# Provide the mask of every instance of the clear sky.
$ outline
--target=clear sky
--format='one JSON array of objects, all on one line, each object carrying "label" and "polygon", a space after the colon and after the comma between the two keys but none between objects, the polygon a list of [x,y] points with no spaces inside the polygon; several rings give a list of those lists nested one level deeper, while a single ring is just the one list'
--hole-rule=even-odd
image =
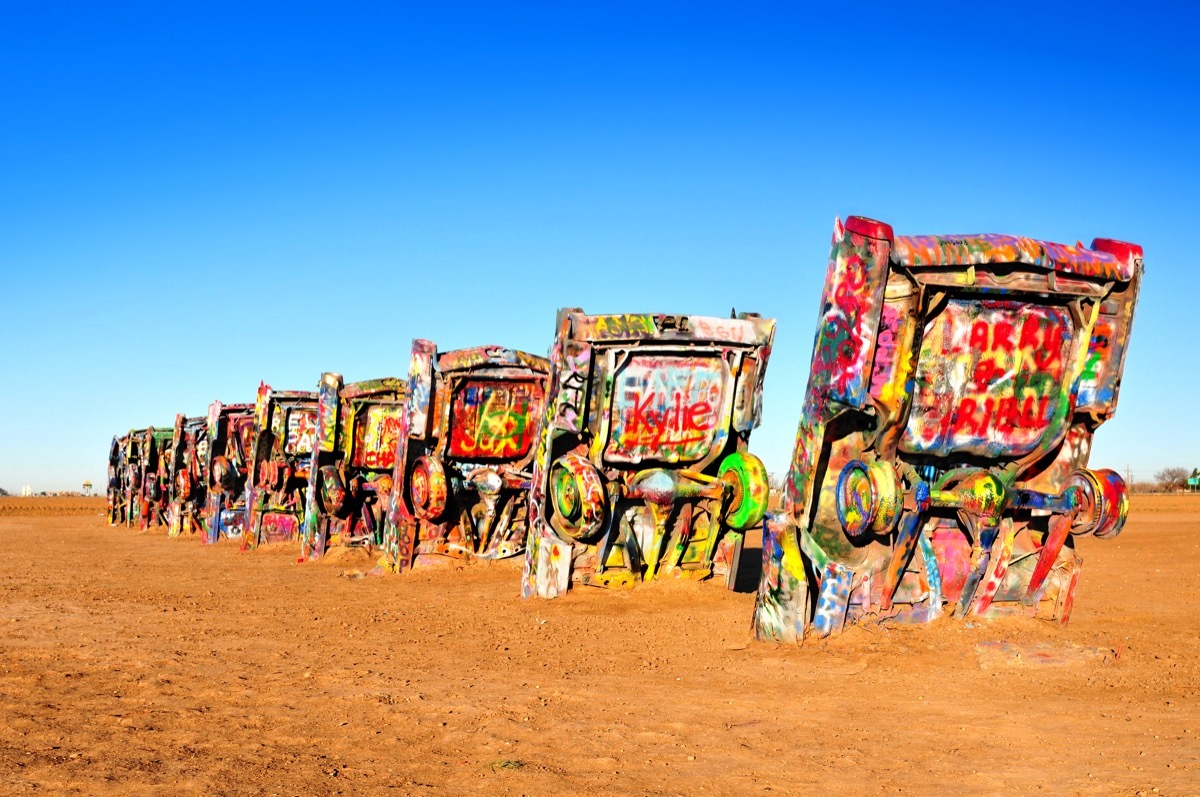
[{"label": "clear sky", "polygon": [[577,305],[593,312],[653,311],[726,315],[732,306],[778,318],[780,328],[766,383],[765,418],[751,445],[775,472],[786,468],[805,383],[833,217],[861,213],[890,222],[899,234],[1004,232],[1070,242],[1104,236],[1142,243],[1148,264],[1117,417],[1099,432],[1092,462],[1147,478],[1162,466],[1200,466],[1197,359],[1200,280],[1194,253],[1200,205],[1197,14],[1187,6],[1005,4],[1002,13],[954,6],[838,4],[589,3],[59,3],[0,3],[0,353],[8,384],[0,393],[0,488],[77,489],[85,478],[101,486],[112,434],[204,411],[210,400],[250,401],[261,378],[280,388],[311,388],[325,369],[353,380],[405,373],[411,338],[427,336],[446,349],[489,342],[545,353],[558,306]]}]

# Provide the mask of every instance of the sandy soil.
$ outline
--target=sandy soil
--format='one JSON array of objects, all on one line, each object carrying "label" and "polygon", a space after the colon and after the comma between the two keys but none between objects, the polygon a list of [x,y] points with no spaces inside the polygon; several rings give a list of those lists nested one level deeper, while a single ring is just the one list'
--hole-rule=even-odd
[{"label": "sandy soil", "polygon": [[[728,593],[712,585],[661,583],[618,594],[585,588],[555,602],[521,602],[515,563],[429,570],[404,577],[344,577],[370,564],[349,556],[301,566],[290,548],[241,554],[234,547],[108,528],[98,516],[0,514],[0,793],[85,795],[568,794],[1081,794],[1200,795],[1200,498],[1138,496],[1126,531],[1115,541],[1082,540],[1086,563],[1072,624],[1062,629],[1028,620],[850,631],[840,638],[789,649],[756,643],[748,637],[753,595]],[[1051,652],[1015,658],[1013,650]]]},{"label": "sandy soil", "polygon": [[106,499],[102,497],[65,496],[61,497],[30,497],[0,496],[0,517],[32,516],[91,515],[104,512],[106,508]]}]

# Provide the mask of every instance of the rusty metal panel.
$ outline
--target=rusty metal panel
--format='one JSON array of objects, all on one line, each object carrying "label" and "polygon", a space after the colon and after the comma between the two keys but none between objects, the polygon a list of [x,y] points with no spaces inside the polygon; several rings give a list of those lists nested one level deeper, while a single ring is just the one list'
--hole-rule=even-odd
[{"label": "rusty metal panel", "polygon": [[1118,473],[1088,468],[1093,433],[1113,412],[1142,269],[1142,251],[1134,245],[1099,238],[1091,249],[1005,235],[895,236],[886,224],[855,216],[835,228],[808,385],[788,477],[783,511],[769,519],[754,625],[758,638],[797,642],[810,632],[825,636],[855,622],[926,622],[946,614],[962,617],[1021,614],[1067,620],[1081,567],[1070,538],[1087,532],[1106,539],[1120,532],[1128,509],[1127,488]]}]

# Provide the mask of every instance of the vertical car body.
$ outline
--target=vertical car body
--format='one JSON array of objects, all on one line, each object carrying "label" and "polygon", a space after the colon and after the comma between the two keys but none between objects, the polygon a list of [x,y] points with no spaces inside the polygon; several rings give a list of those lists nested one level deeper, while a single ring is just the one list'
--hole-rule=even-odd
[{"label": "vertical car body", "polygon": [[385,534],[385,559],[390,569],[402,571],[431,557],[503,558],[523,553],[528,526],[527,501],[536,431],[543,412],[550,361],[525,352],[490,345],[439,353],[434,342],[418,339],[413,342],[405,411],[402,419]]},{"label": "vertical car body", "polygon": [[129,525],[137,513],[138,491],[133,488],[136,483],[135,467],[139,459],[140,443],[145,430],[135,430],[123,435],[114,437],[110,446],[108,462],[108,488],[107,492],[108,520],[110,525]]},{"label": "vertical car body", "polygon": [[253,440],[250,456],[252,478],[248,479],[246,507],[246,530],[242,537],[242,550],[252,550],[262,543],[292,541],[298,539],[305,515],[305,498],[312,454],[316,440],[317,396],[316,391],[279,391],[262,382],[258,390],[255,407]]},{"label": "vertical car body", "polygon": [[225,404],[215,400],[209,407],[206,431],[207,436],[206,495],[203,514],[205,532],[204,541],[209,544],[216,543],[221,537],[240,538],[244,530],[246,491],[254,427],[254,404]]},{"label": "vertical car body", "polygon": [[329,545],[359,545],[371,548],[382,544],[383,523],[392,486],[392,474],[404,405],[405,386],[403,381],[392,377],[344,384],[340,374],[326,372],[319,382],[315,445],[307,484],[304,525],[301,534],[301,556],[306,559],[315,559],[323,555]]},{"label": "vertical car body", "polygon": [[761,523],[770,492],[763,463],[746,451],[751,430],[760,422],[762,389],[776,322],[747,313],[729,319],[664,314],[588,315],[578,310],[562,310],[551,354],[550,392],[535,454],[530,502],[531,528],[526,553],[523,596],[553,597],[565,591],[571,580],[601,586],[626,586],[664,572],[697,579],[717,574],[733,586],[745,530]]},{"label": "vertical car body", "polygon": [[165,525],[170,473],[169,473],[172,437],[173,431],[169,429],[151,427],[142,432],[138,450],[138,457],[135,464],[134,488],[137,492],[137,517],[139,528],[146,531],[151,525]]},{"label": "vertical car body", "polygon": [[168,487],[169,504],[167,512],[169,537],[184,534],[198,534],[203,531],[202,510],[205,504],[206,492],[206,472],[208,441],[206,416],[187,417],[180,413],[176,418],[173,430]]},{"label": "vertical car body", "polygon": [[811,631],[825,636],[851,621],[927,621],[947,612],[963,617],[1036,612],[1066,622],[1081,568],[1071,535],[1115,536],[1123,525],[1128,503],[1124,481],[1114,471],[1087,469],[1094,431],[1114,413],[1142,271],[1141,247],[1107,239],[1070,246],[1004,235],[898,236],[885,224],[856,216],[835,227],[807,390],[787,483],[783,511],[768,520],[754,628],[760,638],[795,642]]}]

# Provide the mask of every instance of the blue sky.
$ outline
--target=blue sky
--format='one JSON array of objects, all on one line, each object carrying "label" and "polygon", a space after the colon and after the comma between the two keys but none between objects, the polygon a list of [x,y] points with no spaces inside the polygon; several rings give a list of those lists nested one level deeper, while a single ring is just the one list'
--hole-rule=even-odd
[{"label": "blue sky", "polygon": [[889,221],[899,233],[1007,232],[1068,242],[1108,236],[1142,243],[1148,267],[1117,417],[1098,434],[1092,462],[1147,478],[1162,466],[1200,466],[1195,318],[1200,290],[1191,241],[1200,214],[1195,13],[1186,6],[1060,7],[1006,4],[1002,13],[957,6],[671,4],[50,3],[0,3],[0,354],[10,383],[0,394],[0,488],[76,489],[85,478],[101,485],[108,442],[114,433],[203,411],[211,400],[249,401],[261,378],[280,388],[310,388],[323,370],[340,370],[349,380],[403,374],[414,335],[450,348],[488,342],[545,352],[558,306],[577,305],[594,312],[657,311],[726,315],[731,307],[777,317],[780,331],[767,379],[764,422],[751,443],[773,471],[785,469],[799,413],[833,218],[858,213]]}]

